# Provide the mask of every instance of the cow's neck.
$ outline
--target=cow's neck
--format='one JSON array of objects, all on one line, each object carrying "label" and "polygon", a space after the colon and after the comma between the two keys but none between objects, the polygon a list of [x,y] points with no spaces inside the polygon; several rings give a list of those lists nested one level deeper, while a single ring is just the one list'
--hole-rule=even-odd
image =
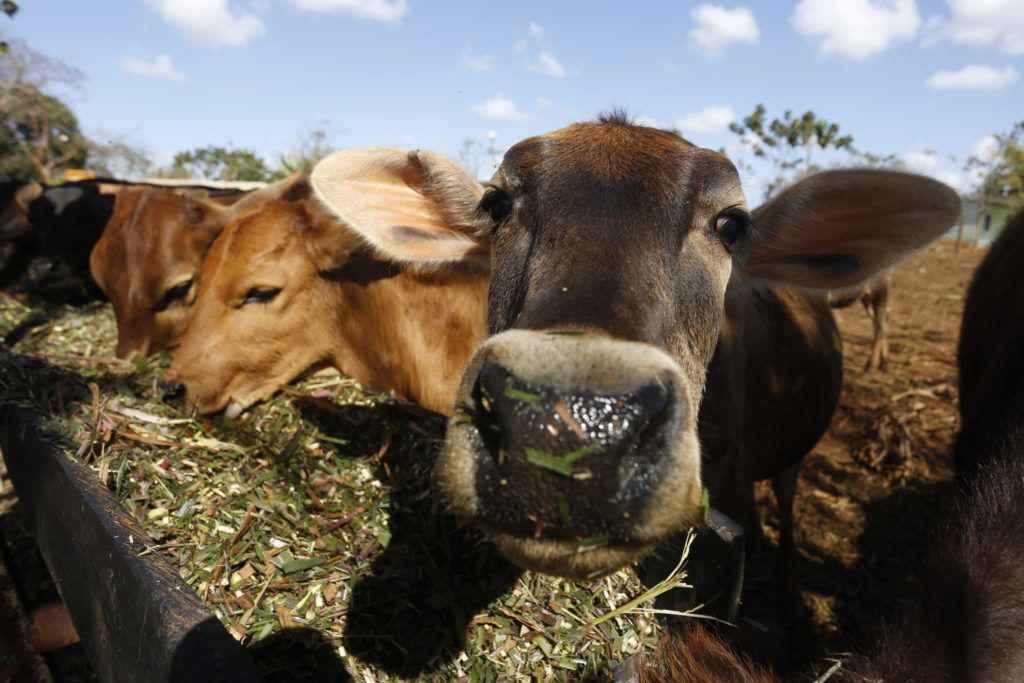
[{"label": "cow's neck", "polygon": [[335,313],[338,329],[335,362],[339,369],[372,389],[389,391],[426,408],[445,414],[452,412],[457,387],[466,362],[485,336],[488,278],[485,274],[444,270],[428,274],[413,272],[378,262],[347,265],[332,282],[338,291]]}]

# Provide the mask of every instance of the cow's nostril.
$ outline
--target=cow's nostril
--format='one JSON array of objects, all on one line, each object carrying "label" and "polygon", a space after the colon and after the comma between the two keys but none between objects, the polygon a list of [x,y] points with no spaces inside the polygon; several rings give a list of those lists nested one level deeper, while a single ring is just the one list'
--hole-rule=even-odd
[{"label": "cow's nostril", "polygon": [[180,401],[185,395],[186,391],[185,387],[182,383],[175,381],[162,381],[159,386],[162,392],[162,401],[169,403],[174,403]]}]

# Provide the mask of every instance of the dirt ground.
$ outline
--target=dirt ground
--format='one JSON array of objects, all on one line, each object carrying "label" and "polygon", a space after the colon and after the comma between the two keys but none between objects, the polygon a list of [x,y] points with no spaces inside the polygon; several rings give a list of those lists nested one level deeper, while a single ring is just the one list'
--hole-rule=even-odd
[{"label": "dirt ground", "polygon": [[[804,612],[790,623],[790,648],[795,670],[817,669],[812,662],[856,649],[876,632],[879,620],[913,597],[914,580],[927,549],[933,525],[941,518],[953,495],[951,445],[958,426],[956,347],[966,287],[984,252],[966,250],[959,254],[950,244],[938,244],[895,269],[889,308],[890,357],[887,371],[864,372],[874,333],[871,321],[860,303],[834,312],[844,341],[844,388],[837,411],[827,434],[801,467],[796,508]],[[764,485],[758,491],[769,537],[773,532],[770,487]]]}]

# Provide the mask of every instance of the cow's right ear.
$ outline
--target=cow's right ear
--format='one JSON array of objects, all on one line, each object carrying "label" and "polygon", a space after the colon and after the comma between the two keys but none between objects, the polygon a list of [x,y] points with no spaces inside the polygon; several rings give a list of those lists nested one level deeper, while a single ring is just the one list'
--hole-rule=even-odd
[{"label": "cow's right ear", "polygon": [[384,255],[397,261],[411,263],[444,263],[468,260],[488,255],[490,246],[487,230],[491,220],[476,208],[483,192],[483,187],[453,160],[435,153],[394,148],[357,148],[337,152],[320,161],[311,173],[311,183],[315,194],[334,215]]},{"label": "cow's right ear", "polygon": [[856,286],[935,240],[955,224],[960,214],[960,199],[952,189],[938,181],[918,175],[884,170],[854,169],[826,171],[804,178],[752,212],[754,228],[741,238],[732,250],[735,276],[806,288],[834,290]]}]

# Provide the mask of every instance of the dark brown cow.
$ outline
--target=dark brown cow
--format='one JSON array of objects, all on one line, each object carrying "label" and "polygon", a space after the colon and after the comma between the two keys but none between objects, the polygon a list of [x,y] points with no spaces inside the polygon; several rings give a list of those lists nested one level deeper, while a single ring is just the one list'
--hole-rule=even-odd
[{"label": "dark brown cow", "polygon": [[961,478],[969,478],[980,464],[977,454],[988,452],[991,441],[1002,437],[1004,423],[1012,416],[1024,412],[1024,274],[1024,211],[1009,220],[976,272],[968,291],[958,348],[961,427],[954,450],[958,473]]},{"label": "dark brown cow", "polygon": [[[924,177],[883,171],[835,171],[808,177],[750,215],[733,165],[721,154],[694,146],[675,135],[612,117],[524,140],[511,148],[476,209],[463,212],[463,232],[431,230],[439,209],[424,202],[388,216],[354,216],[347,222],[398,259],[457,258],[447,247],[470,238],[492,246],[492,275],[488,305],[490,337],[469,362],[435,478],[445,501],[458,516],[482,528],[506,556],[524,567],[570,576],[598,575],[639,558],[669,534],[700,519],[703,482],[709,483],[712,504],[750,525],[752,479],[776,475],[792,483],[793,468],[827,424],[840,384],[833,361],[835,329],[825,300],[768,288],[764,282],[820,290],[854,287],[940,235],[957,218],[960,200],[947,186]],[[330,157],[313,172],[314,186],[329,206],[342,207],[354,195],[369,203],[369,188],[334,178]],[[458,215],[468,198],[452,188],[445,209]],[[707,378],[707,402],[715,408],[698,416]],[[718,442],[702,451],[700,442]]]},{"label": "dark brown cow", "polygon": [[232,215],[272,199],[287,197],[289,192],[302,192],[307,178],[296,175],[255,192],[213,191],[200,188],[166,188],[141,185],[122,189],[118,196],[114,212],[91,254],[90,263],[92,275],[112,303],[118,327],[117,357],[147,356],[176,345],[187,327],[195,297],[194,281],[207,250]]},{"label": "dark brown cow", "polygon": [[874,333],[871,352],[864,371],[879,370],[886,370],[889,355],[888,332],[888,307],[892,281],[891,271],[886,271],[862,287],[852,292],[831,295],[829,301],[832,308],[845,308],[859,300],[873,323]]},{"label": "dark brown cow", "polygon": [[0,287],[5,287],[16,281],[26,270],[37,249],[35,237],[28,216],[28,205],[43,192],[43,187],[35,181],[7,181],[0,184]]},{"label": "dark brown cow", "polygon": [[[187,406],[205,414],[222,410],[233,416],[307,371],[326,366],[336,367],[371,388],[392,393],[432,410],[451,415],[455,393],[466,361],[486,335],[487,258],[475,246],[466,263],[434,267],[404,267],[375,256],[362,238],[333,217],[310,195],[299,201],[272,201],[236,216],[215,241],[201,268],[193,318],[166,376],[171,395],[182,395]],[[403,184],[379,207],[382,211],[432,199],[434,188],[419,169],[409,165]],[[408,166],[406,154],[386,149],[350,150],[342,155],[358,182],[372,183],[372,177],[361,173],[363,156],[396,158]],[[460,169],[451,169],[445,178],[478,199],[482,188]],[[366,208],[353,201],[348,208],[358,212]],[[422,155],[428,164],[433,155]]]}]

